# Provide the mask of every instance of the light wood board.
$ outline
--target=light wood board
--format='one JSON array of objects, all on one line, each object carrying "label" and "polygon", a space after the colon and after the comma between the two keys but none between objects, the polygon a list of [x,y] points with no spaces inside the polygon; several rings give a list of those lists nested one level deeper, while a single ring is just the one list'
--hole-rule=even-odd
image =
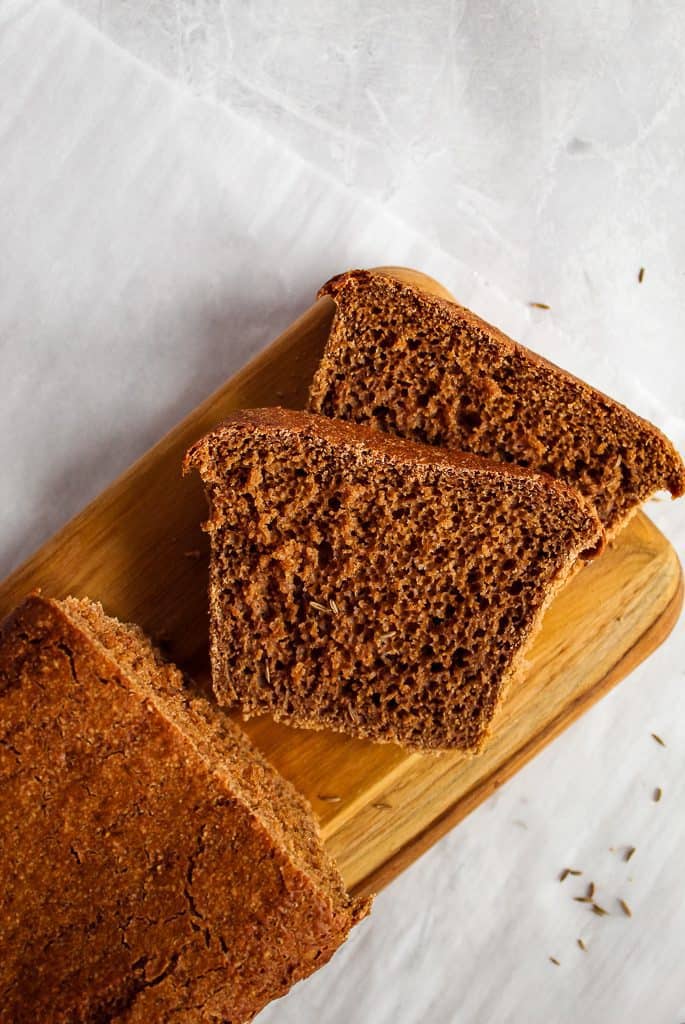
[{"label": "light wood board", "polygon": [[[246,729],[268,757],[311,801],[321,821],[324,837],[349,886],[359,894],[377,890],[417,857],[623,677],[662,642],[676,621],[682,604],[683,590],[679,561],[668,542],[643,514],[638,514],[601,557],[583,569],[554,600],[531,652],[525,677],[509,693],[497,717],[489,746],[481,756],[404,754],[399,748],[280,726],[265,718],[249,722]],[[207,682],[207,540],[199,527],[207,512],[198,476],[181,477],[181,461],[188,446],[235,408],[278,404],[301,408],[333,318],[333,301],[324,297],[311,308],[276,341],[206,401],[0,585],[0,616],[39,586],[48,596],[87,595],[102,602],[107,612],[138,623],[164,646],[171,658],[201,681]],[[392,268],[393,273],[428,290],[449,295],[440,285],[417,272]]]}]

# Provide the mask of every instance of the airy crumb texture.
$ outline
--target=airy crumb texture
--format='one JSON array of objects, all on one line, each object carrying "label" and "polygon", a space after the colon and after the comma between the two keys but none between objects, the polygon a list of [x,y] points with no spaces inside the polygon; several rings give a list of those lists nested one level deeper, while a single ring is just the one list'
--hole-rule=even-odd
[{"label": "airy crumb texture", "polygon": [[191,448],[185,466],[199,469],[209,498],[212,551],[210,578],[211,648],[214,687],[220,703],[239,706],[246,717],[266,712],[293,724],[337,730],[418,749],[479,748],[506,678],[511,675],[551,593],[566,576],[580,553],[595,551],[602,541],[602,528],[594,512],[577,493],[547,477],[379,434],[361,427],[300,412],[268,409],[239,412]]},{"label": "airy crumb texture", "polygon": [[0,871],[0,1017],[15,1024],[63,1024],[247,1022],[268,1002],[328,960],[369,905],[349,899],[337,871],[323,851],[310,807],[269,765],[225,715],[190,695],[178,670],[164,662],[138,628],[117,623],[88,600],[52,601],[33,595],[0,626]]},{"label": "airy crumb texture", "polygon": [[596,390],[524,348],[464,308],[377,273],[353,271],[328,281],[319,294],[332,296],[337,308],[326,350],[310,390],[309,408],[314,412],[358,422],[408,438],[471,452],[497,461],[510,462],[550,474],[576,487],[593,503],[609,534],[615,533],[642,501],[661,490],[669,490],[675,498],[685,491],[685,466],[671,443],[656,427]]}]

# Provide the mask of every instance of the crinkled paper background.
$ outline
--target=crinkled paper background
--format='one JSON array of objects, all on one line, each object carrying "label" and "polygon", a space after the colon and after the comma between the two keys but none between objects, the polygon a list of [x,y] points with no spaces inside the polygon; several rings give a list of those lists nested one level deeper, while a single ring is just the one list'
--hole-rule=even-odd
[{"label": "crinkled paper background", "polygon": [[[422,268],[442,280],[462,301],[518,338],[654,419],[685,450],[685,9],[676,4],[591,0],[584,4],[438,0],[413,5],[382,0],[306,3],[295,0],[0,0],[0,466],[0,571],[7,572],[183,415],[294,319],[328,276],[348,267],[398,263]],[[260,1015],[263,1024],[490,1024],[676,1024],[685,1019],[685,632],[681,626],[652,658],[380,896],[374,912],[327,968]],[[593,918],[560,887],[556,874],[568,863],[586,869],[600,888],[625,895],[635,916]],[[649,511],[685,555],[685,515],[679,506],[654,502]],[[629,866],[608,849],[621,844],[638,847]],[[654,730],[669,743],[663,750],[649,736]],[[656,784],[665,794],[657,806],[650,798]],[[550,311],[532,310],[530,300],[549,303]]]}]

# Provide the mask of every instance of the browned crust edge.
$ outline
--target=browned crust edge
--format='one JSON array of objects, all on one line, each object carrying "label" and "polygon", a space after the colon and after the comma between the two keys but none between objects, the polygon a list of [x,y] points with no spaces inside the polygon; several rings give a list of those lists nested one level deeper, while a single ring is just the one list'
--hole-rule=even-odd
[{"label": "browned crust edge", "polygon": [[209,455],[212,444],[228,439],[233,431],[259,431],[278,435],[297,434],[313,440],[322,440],[328,444],[361,450],[370,457],[382,461],[386,460],[414,467],[439,467],[446,470],[501,477],[536,487],[581,510],[595,523],[593,543],[580,553],[586,558],[598,556],[604,548],[604,531],[593,507],[574,489],[546,474],[540,474],[523,467],[494,462],[468,453],[426,445],[388,435],[361,425],[298,410],[271,407],[269,408],[239,410],[227,418],[210,433],[199,439],[187,452],[183,465],[184,473],[194,468],[201,470]]}]

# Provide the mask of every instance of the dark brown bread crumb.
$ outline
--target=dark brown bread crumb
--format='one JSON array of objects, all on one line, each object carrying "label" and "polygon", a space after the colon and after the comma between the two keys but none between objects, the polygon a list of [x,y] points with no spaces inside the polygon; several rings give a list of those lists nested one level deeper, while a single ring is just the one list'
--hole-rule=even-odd
[{"label": "dark brown bread crumb", "polygon": [[524,348],[466,309],[374,272],[354,271],[330,280],[319,293],[332,296],[338,308],[324,355],[311,387],[309,407],[313,412],[361,422],[398,435],[544,471],[578,488],[595,506],[609,534],[616,531],[639,504],[659,490],[669,490],[675,498],[685,492],[685,468],[678,453],[660,431],[613,400]]},{"label": "dark brown bread crumb", "polygon": [[550,595],[569,572],[578,555],[601,544],[600,522],[578,494],[546,477],[387,436],[354,425],[293,411],[269,409],[238,412],[190,450],[185,465],[200,470],[212,509],[207,527],[212,543],[210,579],[211,641],[214,686],[219,702],[240,707],[245,717],[268,712],[278,719],[313,728],[327,727],[380,741],[394,741],[415,749],[478,748],[482,743],[504,681],[510,677]]},{"label": "dark brown bread crumb", "polygon": [[369,905],[351,901],[333,864],[324,854],[309,805],[275,772],[227,717],[189,694],[177,669],[164,663],[137,628],[117,623],[88,601],[52,601],[32,596],[0,628],[0,871],[0,1018],[14,1024],[76,1022],[136,1024],[247,1021],[266,1003],[326,961]]}]

